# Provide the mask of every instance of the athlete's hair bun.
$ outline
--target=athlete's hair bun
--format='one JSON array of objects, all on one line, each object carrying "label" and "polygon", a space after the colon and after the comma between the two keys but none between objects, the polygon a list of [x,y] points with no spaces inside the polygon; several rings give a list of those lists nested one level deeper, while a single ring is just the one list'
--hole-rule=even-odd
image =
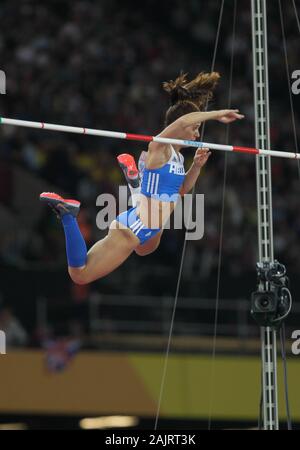
[{"label": "athlete's hair bun", "polygon": [[201,110],[213,96],[213,92],[221,75],[217,72],[212,72],[210,73],[200,72],[190,83],[187,79],[187,73],[182,74],[173,81],[173,80],[163,83],[163,88],[170,96],[171,104],[174,105],[179,102],[188,101],[193,102]]}]

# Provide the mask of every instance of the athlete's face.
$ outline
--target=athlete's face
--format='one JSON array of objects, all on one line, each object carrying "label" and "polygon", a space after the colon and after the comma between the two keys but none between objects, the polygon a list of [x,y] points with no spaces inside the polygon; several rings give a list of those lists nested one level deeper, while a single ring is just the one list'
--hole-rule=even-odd
[{"label": "athlete's face", "polygon": [[190,140],[196,140],[198,139],[200,135],[199,133],[199,129],[201,125],[202,124],[198,123],[194,125],[186,128],[185,137],[185,139]]}]

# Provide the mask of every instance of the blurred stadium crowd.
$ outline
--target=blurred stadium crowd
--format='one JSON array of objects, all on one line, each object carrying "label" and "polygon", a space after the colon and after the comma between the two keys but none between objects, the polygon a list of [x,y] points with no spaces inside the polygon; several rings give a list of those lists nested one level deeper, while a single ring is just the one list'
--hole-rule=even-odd
[{"label": "blurred stadium crowd", "polygon": [[[154,0],[134,1],[72,1],[64,0],[41,3],[30,1],[3,0],[0,6],[0,59],[7,78],[7,94],[0,97],[0,114],[6,117],[145,134],[156,134],[162,129],[165,110],[169,105],[160,85],[183,71],[193,75],[211,68],[221,2],[167,0],[160,3]],[[222,250],[221,297],[240,297],[249,295],[247,280],[255,281],[257,248],[255,159],[250,156],[214,153],[201,174],[195,192],[205,193],[205,232],[202,240],[188,242],[184,266],[181,296],[215,297],[219,255],[223,188],[226,184]],[[14,191],[11,178],[16,167],[20,167],[45,190],[50,188],[79,199],[83,205],[80,223],[89,246],[104,235],[95,224],[97,211],[96,197],[103,192],[118,195],[118,188],[124,181],[116,162],[116,154],[129,151],[137,156],[147,148],[144,144],[3,127],[0,136],[0,154],[3,175],[0,184],[0,204],[18,219],[18,213],[13,207]],[[208,109],[238,108],[246,116],[245,120],[227,128],[220,123],[208,123],[204,131],[204,141],[209,142],[254,146],[254,117],[253,102],[250,1],[242,0],[238,3],[235,36],[233,41],[233,2],[225,2],[215,66],[222,76],[216,95]],[[79,302],[94,290],[110,293],[152,295],[174,295],[185,232],[166,230],[159,250],[147,258],[132,257],[115,273],[89,287],[75,287],[68,281],[67,295]],[[19,222],[19,232],[3,231],[0,240],[0,257],[3,274],[9,270],[19,274],[31,268],[33,277],[43,279],[42,295],[52,297],[48,290],[53,281],[46,276],[50,269],[60,271],[66,279],[64,239],[60,226],[48,210],[42,208],[34,223],[27,227]],[[273,188],[275,255],[295,277],[300,271],[300,215],[299,211],[300,177],[299,167],[294,161],[274,160],[272,164]],[[272,149],[294,151],[296,146],[293,131],[289,98],[289,83],[286,73],[279,13],[276,2],[269,2],[269,30],[271,135]],[[299,34],[294,10],[291,2],[285,6],[284,17],[290,72],[300,68],[298,58]],[[296,125],[300,120],[299,99],[293,96]],[[230,61],[233,46],[234,51],[232,88],[229,92]],[[186,149],[186,168],[192,162],[193,150]],[[38,198],[34,197],[28,207],[28,216],[37,206]],[[4,298],[12,290],[3,281]]]}]

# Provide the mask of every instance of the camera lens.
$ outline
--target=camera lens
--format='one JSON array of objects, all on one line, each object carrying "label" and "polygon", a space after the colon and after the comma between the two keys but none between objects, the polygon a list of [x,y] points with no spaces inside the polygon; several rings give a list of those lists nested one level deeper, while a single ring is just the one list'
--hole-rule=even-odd
[{"label": "camera lens", "polygon": [[263,297],[259,299],[258,306],[263,309],[265,309],[269,307],[270,303],[270,299],[267,297]]}]

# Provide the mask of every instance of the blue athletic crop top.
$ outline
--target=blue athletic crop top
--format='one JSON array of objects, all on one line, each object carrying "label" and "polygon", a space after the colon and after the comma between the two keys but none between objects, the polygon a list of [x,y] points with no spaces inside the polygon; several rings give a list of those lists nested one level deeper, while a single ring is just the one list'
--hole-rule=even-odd
[{"label": "blue athletic crop top", "polygon": [[141,189],[141,193],[145,196],[168,202],[176,202],[178,198],[180,188],[185,178],[185,172],[183,163],[184,159],[183,155],[177,154],[172,146],[171,147],[172,152],[170,159],[163,167],[156,169],[150,169],[144,168]]}]

